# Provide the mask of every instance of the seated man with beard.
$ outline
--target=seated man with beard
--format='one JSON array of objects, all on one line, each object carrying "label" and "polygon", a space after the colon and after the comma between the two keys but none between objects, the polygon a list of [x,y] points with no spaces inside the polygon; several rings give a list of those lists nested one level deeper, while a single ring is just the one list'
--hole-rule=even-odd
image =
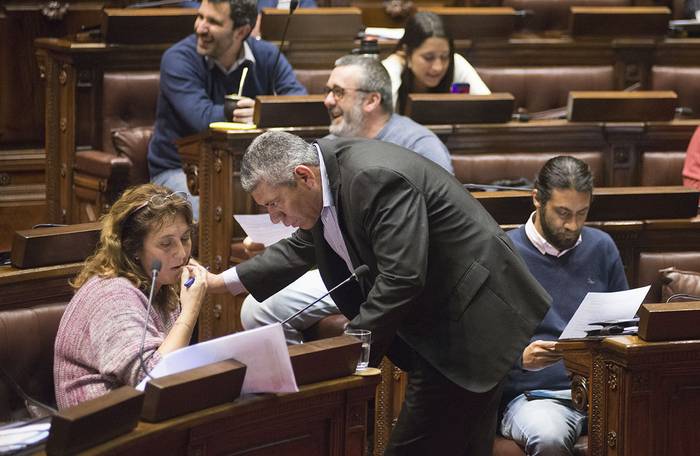
[{"label": "seated man with beard", "polygon": [[[411,150],[453,173],[450,156],[446,147],[433,132],[409,118],[393,113],[391,93],[391,81],[387,72],[381,63],[372,58],[356,55],[348,55],[338,59],[326,85],[327,94],[324,103],[328,110],[331,120],[329,138],[344,137],[356,137],[380,140],[396,144]],[[244,329],[249,329],[283,321],[328,291],[316,269],[305,274],[286,288],[263,302],[258,302],[250,295],[245,299],[241,311],[241,318]],[[284,326],[287,342],[291,344],[302,342],[302,332],[322,318],[340,313],[331,297],[328,296]],[[262,244],[253,244],[248,237],[245,242],[249,255],[255,255],[265,248]]]},{"label": "seated man with beard", "polygon": [[[532,274],[552,297],[551,307],[523,352],[520,363],[511,370],[504,391],[502,404],[505,408],[499,431],[504,437],[514,440],[530,455],[570,455],[576,440],[586,428],[586,416],[573,408],[570,400],[570,381],[559,353],[553,351],[556,341],[588,292],[613,292],[627,289],[628,285],[618,250],[608,234],[599,230],[584,226],[591,203],[593,188],[593,177],[587,164],[573,157],[559,156],[547,161],[536,178],[533,191],[534,212],[526,224],[507,233]],[[535,399],[528,393],[533,390],[546,390],[565,399]]]}]

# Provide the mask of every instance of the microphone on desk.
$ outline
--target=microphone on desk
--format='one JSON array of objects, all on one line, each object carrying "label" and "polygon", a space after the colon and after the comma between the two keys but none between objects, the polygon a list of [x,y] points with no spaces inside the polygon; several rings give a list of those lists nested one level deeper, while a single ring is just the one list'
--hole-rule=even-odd
[{"label": "microphone on desk", "polygon": [[275,84],[275,73],[285,41],[286,36],[292,15],[299,5],[299,0],[291,0],[290,3],[289,15],[288,15],[283,32],[281,42],[276,54],[275,60],[272,68],[271,75],[271,91],[273,95],[277,95]]},{"label": "microphone on desk", "polygon": [[360,276],[366,275],[369,271],[369,267],[363,264],[359,266],[355,269],[351,275],[321,296],[308,305],[303,308],[280,323],[283,325],[287,323],[291,320],[299,315],[327,296],[331,293],[339,288],[353,279],[358,280]]},{"label": "microphone on desk", "polygon": [[159,272],[162,266],[161,260],[154,259],[151,264],[151,281],[148,301],[144,323],[142,338],[139,351],[139,368],[144,374],[150,378],[152,378],[150,372],[146,367],[144,361],[144,348],[148,322],[155,288],[155,283]]}]

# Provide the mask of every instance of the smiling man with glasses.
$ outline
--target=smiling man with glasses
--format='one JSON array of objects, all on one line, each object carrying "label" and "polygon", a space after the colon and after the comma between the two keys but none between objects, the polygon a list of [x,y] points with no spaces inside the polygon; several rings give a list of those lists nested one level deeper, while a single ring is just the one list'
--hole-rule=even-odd
[{"label": "smiling man with glasses", "polygon": [[[437,136],[425,127],[406,117],[393,113],[391,94],[391,81],[384,67],[375,59],[357,55],[349,55],[338,59],[326,85],[326,97],[324,103],[328,110],[331,120],[329,139],[355,137],[380,140],[396,144],[411,150],[436,163],[448,171],[453,172],[449,152]],[[241,312],[241,321],[246,330],[285,320],[319,296],[328,292],[317,269],[308,272],[284,289],[263,302],[258,302],[251,294],[245,299]],[[288,343],[301,343],[302,332],[322,318],[341,313],[329,295],[283,327]],[[247,249],[253,255],[265,249],[262,244],[254,244],[246,238]],[[266,203],[272,217],[275,211]]]}]

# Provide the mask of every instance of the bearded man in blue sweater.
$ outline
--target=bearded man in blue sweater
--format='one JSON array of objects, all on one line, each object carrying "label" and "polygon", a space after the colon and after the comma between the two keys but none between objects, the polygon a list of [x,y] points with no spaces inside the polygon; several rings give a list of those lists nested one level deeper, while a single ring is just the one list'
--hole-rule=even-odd
[{"label": "bearded man in blue sweater", "polygon": [[[618,250],[609,235],[599,230],[584,226],[592,199],[593,177],[587,163],[572,157],[560,156],[547,161],[536,178],[533,193],[535,211],[525,225],[507,233],[533,275],[552,297],[551,307],[522,354],[521,362],[511,370],[504,392],[502,404],[505,408],[499,431],[503,436],[514,440],[530,455],[570,455],[577,439],[586,428],[586,416],[572,408],[570,400],[570,380],[560,356],[554,349],[556,341],[588,292],[613,292],[627,289],[628,285]],[[535,399],[528,393],[533,390],[546,390],[558,399],[543,398]]]},{"label": "bearded man in blue sweater", "polygon": [[[160,88],[154,132],[148,151],[149,170],[152,182],[165,186],[175,191],[189,192],[175,140],[207,129],[210,122],[223,121],[252,122],[254,99],[257,95],[274,94],[307,94],[306,89],[298,82],[288,61],[281,55],[276,63],[278,49],[270,43],[249,37],[257,19],[257,2],[253,0],[204,0],[199,7],[193,34],[174,45],[165,52],[161,61]],[[248,68],[247,76],[242,85],[242,94],[245,98],[239,101],[236,109],[231,112],[224,112],[224,95],[238,92],[244,68]],[[198,218],[199,210],[198,197],[191,197],[194,215]]]}]

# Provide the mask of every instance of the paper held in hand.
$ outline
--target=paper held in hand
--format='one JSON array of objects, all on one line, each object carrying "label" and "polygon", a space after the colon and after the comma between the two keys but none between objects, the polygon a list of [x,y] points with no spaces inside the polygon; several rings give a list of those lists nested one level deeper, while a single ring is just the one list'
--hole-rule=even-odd
[{"label": "paper held in hand", "polygon": [[601,327],[590,325],[595,322],[614,320],[624,320],[633,318],[641,305],[651,286],[646,286],[624,291],[606,293],[602,292],[590,292],[586,295],[562,333],[559,339],[568,339],[585,338],[587,335],[586,331]]},{"label": "paper held in hand", "polygon": [[245,215],[235,214],[234,218],[240,225],[248,236],[255,242],[263,244],[267,247],[279,241],[292,235],[298,229],[291,226],[286,226],[282,223],[273,224],[270,219],[269,215],[265,214]]}]

